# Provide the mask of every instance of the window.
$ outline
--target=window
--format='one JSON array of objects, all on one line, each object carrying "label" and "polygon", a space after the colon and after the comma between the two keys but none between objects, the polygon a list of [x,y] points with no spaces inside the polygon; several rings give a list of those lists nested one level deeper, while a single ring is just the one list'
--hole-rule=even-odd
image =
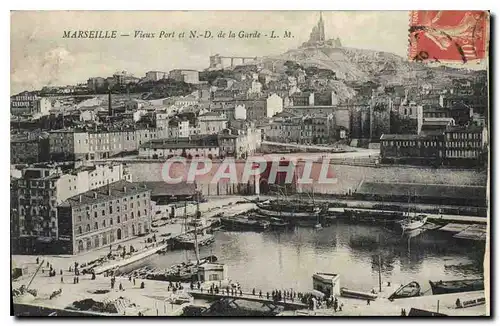
[{"label": "window", "polygon": [[117,218],[117,222],[118,224],[121,223],[120,217],[118,214]]},{"label": "window", "polygon": [[78,228],[78,233],[76,234],[82,234],[82,228],[80,225]]},{"label": "window", "polygon": [[140,217],[140,211],[137,211],[137,217]]},{"label": "window", "polygon": [[134,212],[131,212],[131,219],[134,219]]},{"label": "window", "polygon": [[109,206],[109,213],[112,214],[113,212],[112,206]]},{"label": "window", "polygon": [[102,216],[106,215],[105,214],[105,210],[102,210]]},{"label": "window", "polygon": [[98,230],[98,222],[95,222],[94,225],[94,230]]},{"label": "window", "polygon": [[130,208],[133,208],[134,207],[133,203],[134,202],[130,203]]},{"label": "window", "polygon": [[98,214],[95,210],[94,214],[94,218],[97,218],[98,216]]},{"label": "window", "polygon": [[110,221],[110,225],[113,225],[113,219],[112,218],[108,221]]},{"label": "window", "polygon": [[90,229],[90,224],[87,224],[86,228],[86,232],[90,232],[91,228]]},{"label": "window", "polygon": [[102,225],[103,228],[107,227],[106,226],[106,222],[107,221],[103,220]]}]

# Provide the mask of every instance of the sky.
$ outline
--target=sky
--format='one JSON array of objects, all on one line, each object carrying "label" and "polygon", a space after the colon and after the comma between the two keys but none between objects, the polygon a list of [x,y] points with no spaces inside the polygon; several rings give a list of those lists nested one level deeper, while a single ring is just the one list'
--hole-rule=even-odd
[{"label": "sky", "polygon": [[[11,95],[24,90],[39,89],[46,85],[65,85],[85,82],[90,77],[107,77],[118,71],[126,70],[138,77],[143,77],[146,71],[153,70],[168,71],[179,68],[203,70],[209,66],[209,56],[216,54],[238,56],[256,56],[277,55],[299,46],[309,38],[309,34],[319,18],[319,11],[123,11],[12,11],[11,19]],[[409,13],[404,11],[324,11],[323,17],[327,39],[340,37],[342,46],[391,52],[404,57],[407,55]],[[154,32],[157,37],[160,31],[190,32],[190,30],[218,32],[238,31],[269,33],[273,30],[280,36],[285,30],[291,32],[294,38],[224,39],[146,39],[134,38],[135,31]],[[68,39],[62,37],[65,30],[115,30],[132,36],[113,39]]]}]

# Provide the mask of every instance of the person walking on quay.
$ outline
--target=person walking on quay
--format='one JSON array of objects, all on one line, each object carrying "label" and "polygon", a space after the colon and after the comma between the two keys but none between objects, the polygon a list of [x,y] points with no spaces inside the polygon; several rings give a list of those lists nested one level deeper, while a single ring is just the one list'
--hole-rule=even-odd
[{"label": "person walking on quay", "polygon": [[114,288],[115,283],[114,278],[111,278],[111,289],[115,289]]},{"label": "person walking on quay", "polygon": [[125,290],[124,289],[121,282],[120,282],[119,286],[119,290],[121,291]]},{"label": "person walking on quay", "polygon": [[240,291],[240,296],[244,295],[243,294],[241,288]]},{"label": "person walking on quay", "polygon": [[370,305],[370,299],[367,299],[367,305]]},{"label": "person walking on quay", "polygon": [[259,290],[259,298],[262,298],[262,292],[263,291]]},{"label": "person walking on quay", "polygon": [[61,283],[64,283],[64,280],[62,275],[61,278]]},{"label": "person walking on quay", "polygon": [[335,300],[333,304],[334,311],[337,312],[338,306],[338,302]]},{"label": "person walking on quay", "polygon": [[130,274],[129,276],[129,282],[133,281],[132,280],[132,276]]},{"label": "person walking on quay", "polygon": [[266,298],[269,299],[270,295],[269,296],[269,292],[266,292]]},{"label": "person walking on quay", "polygon": [[341,312],[343,307],[343,306],[342,302],[339,306],[339,312]]},{"label": "person walking on quay", "polygon": [[255,295],[255,288],[253,288],[252,293],[252,295],[256,296]]}]

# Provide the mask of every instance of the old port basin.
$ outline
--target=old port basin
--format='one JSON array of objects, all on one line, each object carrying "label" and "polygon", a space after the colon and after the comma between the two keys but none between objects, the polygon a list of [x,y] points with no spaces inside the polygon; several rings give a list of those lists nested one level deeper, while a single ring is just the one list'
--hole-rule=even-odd
[{"label": "old port basin", "polygon": [[[229,13],[240,26],[231,31],[216,25],[225,13],[186,12],[193,23],[176,30],[160,30],[158,47],[153,33],[139,30],[156,20],[175,21],[176,12],[144,13],[129,20],[137,37],[129,36],[130,41],[152,44],[130,57],[130,42],[103,47],[90,41],[85,55],[78,55],[73,31],[36,30],[49,15],[17,12],[12,15],[12,77],[10,103],[10,217],[12,313],[17,316],[366,316],[489,316],[489,180],[490,118],[488,72],[489,12],[451,11],[427,12],[421,16],[465,44],[472,28],[483,46],[471,51],[455,47],[444,32],[412,26],[412,33],[391,33],[389,42],[373,41],[370,49],[354,48],[359,35],[346,28],[337,36],[333,26],[345,12],[259,12]],[[426,61],[406,57],[409,42],[437,43],[442,52],[465,59],[455,66],[429,55]],[[92,32],[108,20],[87,19],[91,12],[75,13],[64,11],[50,14],[52,21],[76,23],[85,37],[111,36]],[[356,30],[376,32],[385,20],[408,29],[409,12],[393,11],[382,14],[372,10],[367,26]],[[259,27],[254,24],[271,15],[280,16]],[[47,69],[47,63],[65,63],[63,69]],[[446,26],[445,21],[461,22],[463,29]],[[304,22],[283,28],[283,21]],[[47,53],[55,36],[58,46]],[[207,21],[213,22],[211,31],[202,26]]]},{"label": "old port basin", "polygon": [[13,283],[13,294],[16,311],[28,315],[98,315],[207,316],[212,315],[307,316],[420,315],[479,316],[485,314],[485,292],[483,262],[487,227],[485,187],[472,185],[400,183],[372,181],[363,181],[344,192],[332,193],[319,188],[303,189],[288,185],[267,185],[266,194],[210,196],[194,186],[148,185],[152,190],[151,197],[156,203],[149,229],[135,236],[95,250],[84,251],[71,255],[54,252],[47,255],[32,253],[13,256],[13,266],[16,273]]}]

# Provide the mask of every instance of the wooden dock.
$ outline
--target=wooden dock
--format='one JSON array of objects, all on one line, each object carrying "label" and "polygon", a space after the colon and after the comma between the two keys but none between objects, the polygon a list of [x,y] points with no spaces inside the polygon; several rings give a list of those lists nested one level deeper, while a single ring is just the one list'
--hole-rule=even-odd
[{"label": "wooden dock", "polygon": [[468,224],[450,223],[439,229],[441,231],[456,233],[453,237],[461,239],[464,239],[480,241],[486,241],[487,230],[486,225],[482,224]]}]

